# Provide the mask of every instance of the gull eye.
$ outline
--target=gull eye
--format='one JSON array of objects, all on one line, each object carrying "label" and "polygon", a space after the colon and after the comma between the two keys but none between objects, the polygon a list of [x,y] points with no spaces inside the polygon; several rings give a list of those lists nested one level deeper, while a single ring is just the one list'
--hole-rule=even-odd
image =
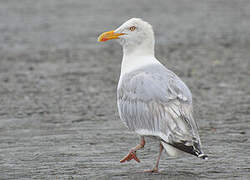
[{"label": "gull eye", "polygon": [[131,26],[129,29],[131,31],[133,31],[137,28],[135,26]]}]

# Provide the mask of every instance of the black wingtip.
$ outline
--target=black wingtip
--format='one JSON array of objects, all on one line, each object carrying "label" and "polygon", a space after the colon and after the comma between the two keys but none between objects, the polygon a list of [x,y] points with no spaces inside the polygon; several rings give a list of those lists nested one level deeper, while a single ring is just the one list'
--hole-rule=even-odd
[{"label": "black wingtip", "polygon": [[200,145],[198,143],[194,142],[192,146],[189,146],[185,145],[185,142],[181,143],[177,142],[172,142],[171,144],[169,143],[167,144],[171,145],[176,148],[185,152],[189,153],[198,157],[199,158],[206,160],[208,159],[208,156],[205,154],[203,154],[200,148]]}]

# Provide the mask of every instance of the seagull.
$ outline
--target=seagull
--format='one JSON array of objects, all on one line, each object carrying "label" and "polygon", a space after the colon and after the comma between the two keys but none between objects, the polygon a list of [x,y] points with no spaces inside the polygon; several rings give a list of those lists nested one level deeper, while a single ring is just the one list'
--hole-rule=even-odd
[{"label": "seagull", "polygon": [[146,142],[144,137],[150,137],[159,142],[159,154],[155,165],[153,169],[146,172],[158,172],[158,168],[161,155],[164,149],[169,156],[177,157],[185,153],[189,153],[202,159],[209,157],[202,152],[200,138],[198,132],[198,127],[193,115],[192,95],[186,84],[174,73],[168,69],[157,60],[154,54],[154,48],[155,42],[153,28],[149,23],[138,18],[131,18],[115,30],[102,33],[98,38],[99,42],[107,41],[115,38],[122,46],[123,50],[123,54],[120,77],[117,90],[117,101],[119,116],[128,129],[136,133],[140,136],[140,142],[136,147],[132,148],[124,158],[119,161],[122,163],[133,159],[138,162],[140,161],[136,154],[138,150],[143,148]]}]

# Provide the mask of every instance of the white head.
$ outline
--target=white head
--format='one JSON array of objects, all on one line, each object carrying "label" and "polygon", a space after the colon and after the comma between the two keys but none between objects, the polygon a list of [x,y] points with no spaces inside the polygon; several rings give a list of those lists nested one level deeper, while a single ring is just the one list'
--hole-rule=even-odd
[{"label": "white head", "polygon": [[146,53],[154,55],[154,45],[155,41],[154,38],[154,33],[151,25],[148,23],[138,18],[134,18],[130,19],[124,23],[119,27],[116,30],[107,32],[104,33],[99,36],[98,41],[106,41],[112,39],[117,39],[119,43],[123,46],[123,50],[125,54],[129,54],[134,53],[139,54],[141,53],[145,54]]}]

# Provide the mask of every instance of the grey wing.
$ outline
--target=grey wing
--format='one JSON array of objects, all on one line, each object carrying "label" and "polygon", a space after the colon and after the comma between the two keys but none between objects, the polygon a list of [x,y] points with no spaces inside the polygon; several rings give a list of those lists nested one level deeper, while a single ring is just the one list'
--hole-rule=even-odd
[{"label": "grey wing", "polygon": [[183,146],[197,146],[196,149],[200,149],[200,139],[198,133],[198,128],[193,117],[192,100],[191,94],[187,86],[173,73],[166,69],[156,68],[154,72],[152,66],[149,70],[147,69],[139,70],[135,72],[125,75],[119,84],[118,91],[118,106],[119,114],[122,120],[127,126],[131,130],[135,131],[142,135],[148,135],[159,136],[164,141],[172,145],[173,146],[183,150]]}]

